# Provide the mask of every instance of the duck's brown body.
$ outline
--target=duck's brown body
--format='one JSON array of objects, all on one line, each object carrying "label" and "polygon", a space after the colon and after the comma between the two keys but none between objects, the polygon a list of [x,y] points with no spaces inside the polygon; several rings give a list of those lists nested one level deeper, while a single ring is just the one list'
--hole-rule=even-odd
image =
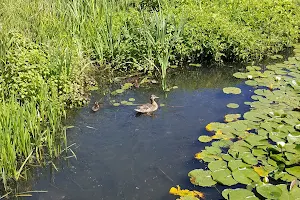
[{"label": "duck's brown body", "polygon": [[157,110],[158,109],[158,105],[155,100],[156,98],[160,98],[154,95],[151,95],[150,99],[150,103],[144,104],[140,106],[139,106],[134,110],[140,113],[148,113],[148,114],[153,112]]}]

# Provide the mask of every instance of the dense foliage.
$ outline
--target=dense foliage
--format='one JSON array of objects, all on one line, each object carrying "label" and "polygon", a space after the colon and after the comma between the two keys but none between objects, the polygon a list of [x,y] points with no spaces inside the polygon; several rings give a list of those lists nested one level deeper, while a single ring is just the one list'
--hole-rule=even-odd
[{"label": "dense foliage", "polygon": [[157,1],[139,0],[122,0],[118,1],[98,0],[82,1],[76,0],[72,1],[52,0],[48,1],[40,0],[33,1],[25,0],[10,1],[4,0],[2,4],[1,15],[3,16],[2,29],[6,32],[13,30],[20,31],[33,41],[46,44],[52,49],[57,49],[53,53],[57,56],[57,60],[71,59],[72,63],[76,60],[81,63],[80,69],[87,62],[91,61],[101,66],[108,65],[114,70],[137,70],[150,72],[171,62],[175,63],[184,60],[212,60],[216,61],[231,60],[245,61],[262,58],[266,53],[279,51],[299,39],[300,15],[299,0],[256,0],[252,1],[244,0],[228,0],[224,1],[218,0],[203,1],[195,0],[178,0],[174,1],[164,0]]}]

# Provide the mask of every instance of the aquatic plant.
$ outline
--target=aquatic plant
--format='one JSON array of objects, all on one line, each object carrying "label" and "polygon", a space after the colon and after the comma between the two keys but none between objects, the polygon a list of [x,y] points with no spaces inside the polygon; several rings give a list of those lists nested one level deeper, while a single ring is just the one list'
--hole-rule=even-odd
[{"label": "aquatic plant", "polygon": [[[256,66],[251,66],[247,67],[248,72],[242,73],[235,73],[233,76],[246,79],[250,74],[254,79],[245,83],[255,87],[254,93],[252,96],[253,102],[244,102],[252,108],[247,112],[243,114],[243,119],[238,120],[236,115],[224,116],[228,118],[225,123],[217,122],[212,122],[205,127],[207,131],[214,133],[214,136],[204,135],[199,137],[199,142],[211,142],[211,146],[206,146],[204,150],[194,155],[196,159],[203,161],[207,164],[208,169],[195,169],[188,173],[192,184],[204,187],[209,187],[218,184],[229,186],[240,184],[245,185],[246,189],[241,187],[234,189],[227,189],[223,190],[222,195],[224,199],[232,200],[241,199],[258,199],[262,197],[269,199],[282,199],[286,198],[297,199],[300,194],[300,185],[295,184],[300,177],[300,152],[299,148],[300,144],[300,133],[298,127],[300,123],[300,114],[298,109],[300,106],[300,84],[299,79],[300,75],[299,71],[300,63],[300,45],[294,45],[295,55],[282,63],[278,63],[266,66],[266,70],[261,70],[261,68]],[[190,199],[188,195],[180,199]],[[268,87],[270,83],[274,84],[272,88]],[[279,74],[281,79],[276,78]],[[224,93],[229,93],[225,89]],[[192,199],[200,199],[196,197]]]}]

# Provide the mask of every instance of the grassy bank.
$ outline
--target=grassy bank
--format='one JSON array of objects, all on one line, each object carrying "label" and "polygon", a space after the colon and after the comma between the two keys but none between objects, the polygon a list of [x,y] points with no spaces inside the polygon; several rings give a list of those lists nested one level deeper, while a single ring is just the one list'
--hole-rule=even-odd
[{"label": "grassy bank", "polygon": [[[259,0],[249,1],[245,0],[227,1],[216,0],[206,1],[192,0],[160,1],[138,0],[75,0],[71,1],[59,0],[1,0],[0,5],[0,59],[1,75],[0,79],[1,87],[1,136],[5,137],[4,144],[0,146],[1,158],[0,166],[2,179],[4,183],[12,178],[16,180],[20,177],[20,173],[24,168],[25,164],[39,160],[43,152],[50,156],[59,154],[51,144],[58,138],[65,138],[61,131],[61,123],[66,107],[82,105],[89,100],[86,94],[86,88],[93,83],[89,74],[91,69],[96,70],[106,69],[111,72],[124,72],[131,73],[136,72],[159,75],[164,81],[166,76],[169,65],[181,62],[210,61],[246,61],[263,58],[267,54],[281,50],[299,39],[300,13],[299,1],[295,0]],[[7,157],[9,162],[3,159]]]},{"label": "grassy bank", "polygon": [[[209,1],[187,0],[168,1],[128,0],[115,1],[101,0],[80,1],[44,0],[19,0],[12,2],[8,0],[3,0],[1,12],[3,21],[2,28],[6,33],[13,29],[21,32],[32,41],[49,45],[58,52],[52,52],[60,56],[57,60],[64,60],[64,54],[79,62],[92,62],[102,67],[110,66],[112,70],[138,71],[147,72],[160,71],[163,78],[168,64],[185,60],[212,60],[216,61],[229,60],[246,61],[254,59],[260,59],[268,53],[281,50],[285,47],[289,46],[299,38],[300,15],[299,1],[295,0],[288,1],[284,0],[256,0],[251,2],[246,0],[232,1],[225,1],[213,0]],[[81,63],[80,68],[85,64]]]}]

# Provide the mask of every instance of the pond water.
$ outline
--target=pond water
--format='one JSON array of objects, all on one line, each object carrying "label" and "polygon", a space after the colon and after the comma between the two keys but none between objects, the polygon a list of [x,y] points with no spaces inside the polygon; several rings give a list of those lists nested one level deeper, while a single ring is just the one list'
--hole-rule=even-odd
[{"label": "pond water", "polygon": [[[185,189],[197,189],[205,193],[207,199],[221,199],[221,195],[217,188],[204,188],[194,187],[189,181],[188,172],[196,168],[203,168],[204,164],[194,159],[194,154],[202,150],[206,146],[197,140],[200,135],[207,134],[204,126],[213,121],[224,121],[224,114],[235,113],[243,113],[250,108],[242,103],[249,100],[252,88],[245,85],[241,80],[236,79],[231,75],[238,70],[234,67],[216,68],[194,68],[169,75],[168,82],[179,87],[165,94],[157,84],[147,88],[141,87],[137,89],[127,91],[123,94],[116,97],[104,97],[104,107],[96,113],[91,112],[92,103],[102,98],[98,92],[93,93],[90,105],[77,111],[67,123],[75,127],[68,130],[68,144],[74,144],[72,148],[78,159],[73,158],[57,163],[58,172],[48,168],[39,169],[34,178],[28,183],[30,190],[45,190],[49,192],[33,194],[31,199],[44,200],[76,199],[131,200],[173,200],[177,197],[168,194],[170,187],[178,185]],[[166,105],[158,110],[153,117],[145,116],[135,117],[134,106],[122,106],[116,107],[108,105],[110,99],[125,100],[135,98],[135,103],[148,103],[150,94],[155,94],[161,98],[157,101]],[[227,95],[222,92],[222,87],[236,86],[242,89],[242,95]],[[226,108],[227,103],[236,103],[241,106],[237,109]]]}]

